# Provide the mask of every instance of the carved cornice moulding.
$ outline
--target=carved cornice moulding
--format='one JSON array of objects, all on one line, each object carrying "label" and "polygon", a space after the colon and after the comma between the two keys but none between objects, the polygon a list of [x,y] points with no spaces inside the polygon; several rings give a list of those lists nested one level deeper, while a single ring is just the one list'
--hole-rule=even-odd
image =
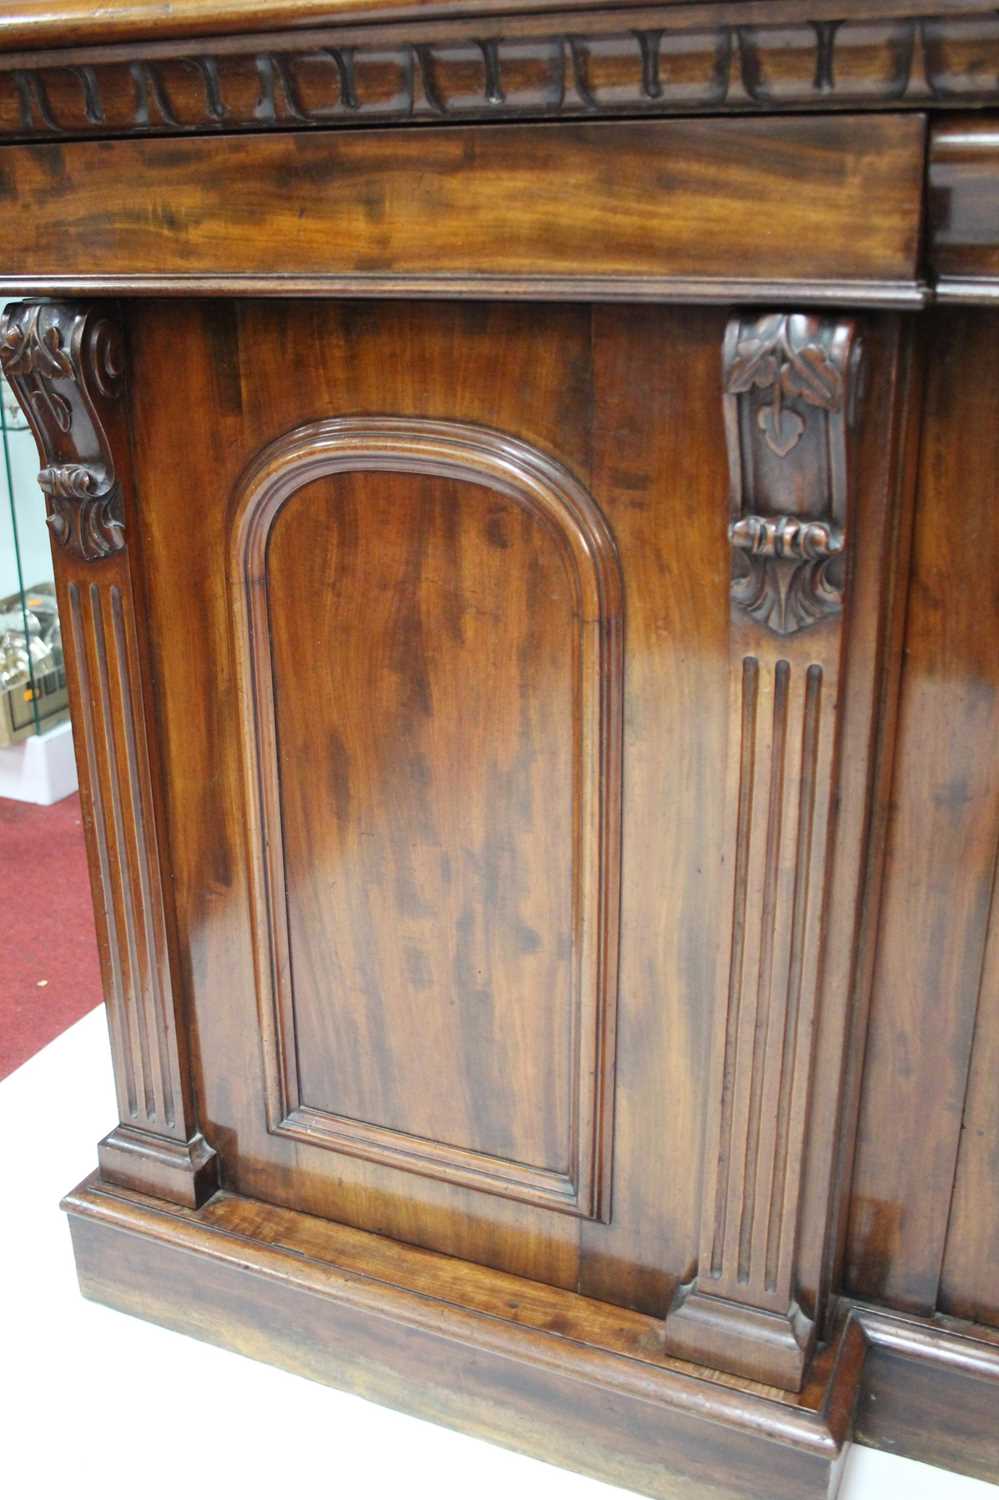
[{"label": "carved cornice moulding", "polygon": [[48,500],[48,521],[57,543],[86,562],[96,561],[125,547],[121,494],[105,424],[108,410],[121,398],[124,372],[121,329],[112,316],[92,307],[25,302],[8,307],[0,320],[0,363],[32,427],[44,463],[37,480]]},{"label": "carved cornice moulding", "polygon": [[[109,5],[98,0],[11,0],[0,16],[0,53],[26,47],[45,49],[91,44],[140,43],[150,38],[189,40],[197,37],[230,38],[246,32],[301,35],[319,26],[367,25],[373,29],[393,21],[443,19],[454,13],[476,19],[480,30],[490,17],[505,16],[519,10],[510,0],[390,0],[172,0],[168,7],[159,0],[131,0],[128,5]],[[706,17],[752,23],[776,13],[782,21],[869,18],[871,0],[659,0],[658,9],[667,23],[693,26]],[[995,8],[991,0],[924,0],[920,15],[990,14]],[[628,9],[623,0],[575,0],[575,8],[582,13]],[[912,0],[878,0],[879,16],[905,16],[912,11]],[[532,15],[557,15],[566,9],[565,0],[532,0],[527,8]]]},{"label": "carved cornice moulding", "polygon": [[336,126],[367,123],[631,115],[979,104],[999,101],[999,12],[939,16],[879,14],[876,18],[791,19],[779,24],[757,22],[758,7],[707,6],[486,19],[406,23],[194,42],[190,40],[0,56],[0,141],[128,134],[162,135]]}]

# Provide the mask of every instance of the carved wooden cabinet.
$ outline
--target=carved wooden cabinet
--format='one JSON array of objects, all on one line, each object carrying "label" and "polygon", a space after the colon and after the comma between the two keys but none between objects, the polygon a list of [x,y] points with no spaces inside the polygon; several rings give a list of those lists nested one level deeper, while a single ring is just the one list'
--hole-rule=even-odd
[{"label": "carved wooden cabinet", "polygon": [[999,836],[999,525],[999,19],[986,4],[783,0],[498,14],[488,0],[426,6],[343,0],[106,8],[91,0],[18,4],[0,21],[1,363],[37,438],[56,563],[120,1117],[98,1148],[98,1171],[65,1200],[87,1296],[654,1496],[831,1497],[853,1438],[999,1480],[999,920],[990,913]]}]

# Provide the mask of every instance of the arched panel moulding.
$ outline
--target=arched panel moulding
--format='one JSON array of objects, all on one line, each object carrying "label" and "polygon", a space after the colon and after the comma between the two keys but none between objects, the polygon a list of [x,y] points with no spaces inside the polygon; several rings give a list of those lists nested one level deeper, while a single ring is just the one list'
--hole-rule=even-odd
[{"label": "arched panel moulding", "polygon": [[[231,522],[231,584],[241,689],[241,719],[254,903],[256,977],[269,1129],[274,1133],[381,1164],[572,1215],[605,1221],[610,1215],[614,1053],[620,884],[623,649],[623,591],[617,552],[609,528],[593,498],[562,465],[512,436],[467,424],[394,417],[351,417],[316,422],[279,437],[254,458],[236,487]],[[276,523],[290,500],[318,480],[375,472],[443,479],[468,487],[468,506],[479,508],[490,494],[509,500],[536,523],[568,585],[571,614],[566,620],[565,645],[572,683],[571,776],[571,927],[567,1072],[571,1102],[557,1161],[533,1162],[439,1139],[311,1101],[303,1084],[300,1056],[301,1019],[294,976],[269,590],[270,545]],[[544,819],[529,834],[543,861]],[[325,1003],[336,1007],[335,985]]]}]

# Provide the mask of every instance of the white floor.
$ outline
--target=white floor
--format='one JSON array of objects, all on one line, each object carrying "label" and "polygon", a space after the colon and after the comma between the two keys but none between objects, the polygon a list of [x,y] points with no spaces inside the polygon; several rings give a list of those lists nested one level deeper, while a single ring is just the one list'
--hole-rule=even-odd
[{"label": "white floor", "polygon": [[[340,1500],[432,1492],[435,1500],[508,1500],[625,1500],[626,1493],[401,1415],[85,1302],[77,1293],[67,1228],[57,1206],[60,1196],[94,1168],[96,1141],[113,1125],[113,1091],[103,1011],[98,1009],[0,1084],[0,1180],[17,1216],[0,1231],[0,1487],[11,1500],[48,1500],[62,1494],[100,1495],[101,1500],[196,1500],[209,1495],[238,1495],[241,1500],[335,1496]],[[851,1454],[839,1500],[999,1500],[999,1488],[890,1456],[855,1448]]]}]

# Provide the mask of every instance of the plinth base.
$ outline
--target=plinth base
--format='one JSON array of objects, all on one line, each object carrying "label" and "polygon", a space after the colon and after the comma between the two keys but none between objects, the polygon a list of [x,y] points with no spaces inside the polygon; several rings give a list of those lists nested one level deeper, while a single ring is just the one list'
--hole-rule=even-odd
[{"label": "plinth base", "polygon": [[800,1391],[815,1345],[815,1327],[796,1305],[781,1314],[738,1303],[701,1291],[695,1284],[682,1287],[666,1320],[665,1339],[667,1351],[681,1359],[698,1358],[731,1373],[772,1383],[787,1391]]},{"label": "plinth base", "polygon": [[[961,1433],[959,1468],[983,1478],[999,1479],[999,1436],[989,1415],[999,1396],[999,1345],[939,1326],[844,1304],[834,1345],[819,1352],[803,1392],[794,1396],[664,1356],[661,1323],[651,1317],[221,1191],[198,1211],[105,1185],[96,1174],[66,1198],[82,1292],[94,1300],[404,1411],[662,1500],[830,1500],[853,1431],[854,1413],[893,1411],[893,1419],[874,1418],[872,1444],[906,1453],[908,1432],[926,1461],[948,1462],[925,1451],[933,1429],[944,1453],[955,1429]],[[916,1361],[932,1374],[934,1413],[907,1412],[905,1396]]]}]

